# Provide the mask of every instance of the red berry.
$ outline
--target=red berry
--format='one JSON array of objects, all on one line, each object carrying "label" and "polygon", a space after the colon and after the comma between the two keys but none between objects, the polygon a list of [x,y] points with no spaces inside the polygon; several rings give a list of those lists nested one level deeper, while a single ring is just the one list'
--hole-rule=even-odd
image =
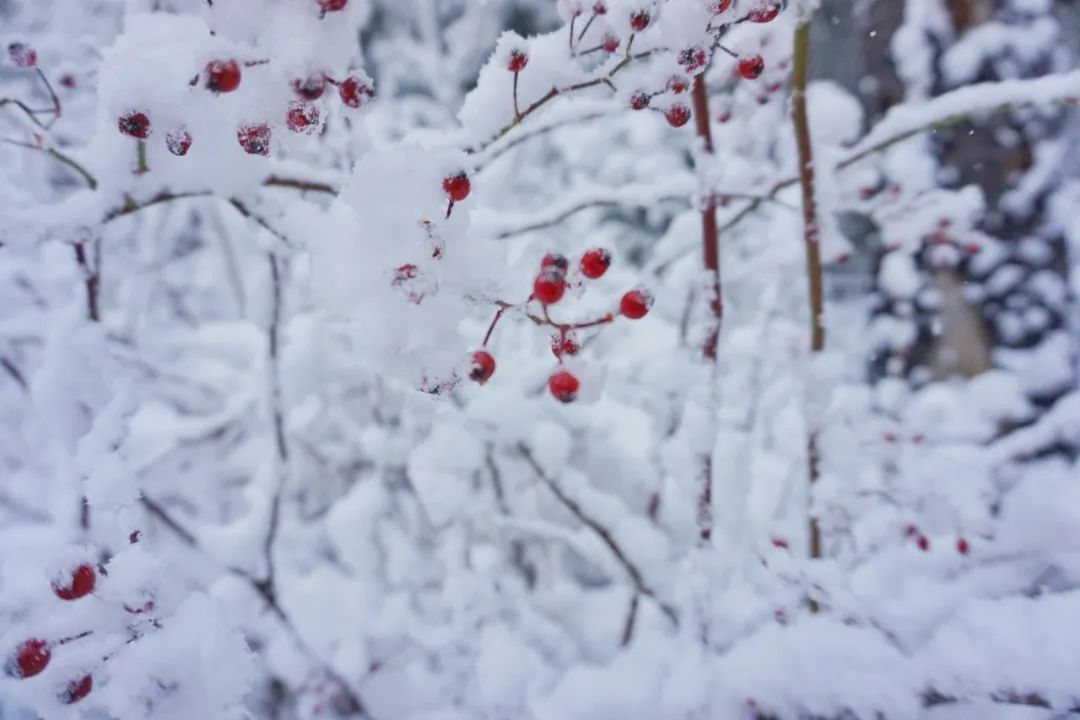
[{"label": "red berry", "polygon": [[917,540],[917,544],[918,548],[922,551],[928,551],[930,543],[927,537],[923,535],[919,535]]},{"label": "red berry", "polygon": [[22,643],[16,650],[15,655],[11,657],[5,665],[5,673],[16,678],[28,678],[39,674],[45,669],[51,659],[51,653],[48,643],[42,639],[33,638]]},{"label": "red berry", "polygon": [[192,144],[192,137],[186,129],[182,128],[174,128],[169,131],[166,136],[166,145],[168,150],[173,154],[177,156],[183,156],[187,154]]},{"label": "red berry", "polygon": [[632,29],[636,32],[641,32],[647,28],[651,21],[651,17],[650,13],[644,10],[640,10],[632,13],[630,17],[630,24]]},{"label": "red berry", "polygon": [[208,63],[205,70],[207,75],[206,88],[215,93],[225,93],[234,91],[239,87],[241,80],[241,71],[237,61],[231,60],[216,60]]},{"label": "red berry", "polygon": [[319,112],[318,107],[312,104],[296,101],[294,101],[289,104],[286,120],[286,124],[289,129],[295,132],[310,132],[319,126]]},{"label": "red berry", "polygon": [[969,242],[964,245],[964,251],[968,254],[977,254],[981,250],[981,246],[978,244],[973,242]]},{"label": "red berry", "polygon": [[60,76],[59,81],[60,85],[68,89],[72,89],[76,87],[77,83],[76,77],[70,73],[66,73]]},{"label": "red berry", "polygon": [[316,0],[321,7],[323,13],[330,12],[341,11],[346,7],[348,0]]},{"label": "red berry", "polygon": [[678,128],[684,126],[689,120],[691,116],[691,112],[689,107],[681,103],[677,103],[668,108],[665,114],[666,119],[672,127]]},{"label": "red berry", "polygon": [[131,614],[142,614],[150,612],[155,608],[155,604],[154,600],[148,600],[141,605],[130,605],[126,603],[122,604],[125,611]]},{"label": "red berry", "polygon": [[552,351],[556,358],[560,359],[564,356],[575,356],[580,350],[580,346],[574,336],[568,334],[561,339],[557,336],[552,339]]},{"label": "red berry", "polygon": [[8,53],[14,65],[20,68],[31,68],[37,65],[37,53],[32,47],[20,42],[14,42],[8,45]]},{"label": "red berry", "polygon": [[540,266],[542,270],[551,267],[553,267],[564,273],[568,271],[569,267],[569,262],[567,258],[560,253],[548,253],[542,258]]},{"label": "red berry", "polygon": [[620,302],[620,311],[622,315],[630,319],[639,319],[645,316],[649,311],[653,302],[653,297],[648,291],[641,289],[636,289],[625,293]]},{"label": "red berry", "polygon": [[51,588],[59,598],[66,600],[74,600],[85,596],[92,592],[96,583],[96,574],[92,566],[84,563],[76,567],[69,576],[61,581],[54,581]]},{"label": "red berry", "polygon": [[351,76],[340,84],[339,89],[339,95],[343,103],[347,106],[353,108],[360,108],[365,102],[374,98],[375,92],[371,84],[366,80],[355,76]]},{"label": "red berry", "polygon": [[130,112],[119,117],[118,124],[119,131],[123,134],[140,139],[144,139],[148,137],[150,130],[150,121],[147,115],[141,112]]},{"label": "red berry", "polygon": [[959,538],[956,545],[957,551],[962,555],[967,555],[969,551],[969,545],[965,538]]},{"label": "red berry", "polygon": [[650,99],[649,95],[642,91],[638,91],[633,94],[630,99],[630,107],[634,110],[642,110],[648,107],[650,103]]},{"label": "red berry", "polygon": [[445,177],[442,184],[444,190],[454,202],[460,202],[467,198],[470,193],[471,188],[471,184],[467,175],[463,170],[454,174]]},{"label": "red berry", "polygon": [[567,370],[558,370],[549,377],[549,389],[553,396],[558,400],[564,403],[569,403],[575,400],[580,386],[580,383],[577,377]]},{"label": "red berry", "polygon": [[593,12],[598,15],[605,15],[608,9],[604,0],[597,0],[593,6]]},{"label": "red berry", "polygon": [[580,265],[583,274],[587,277],[593,279],[601,277],[607,270],[610,266],[612,260],[611,255],[606,249],[600,248],[595,248],[587,251],[582,256]]},{"label": "red berry", "polygon": [[780,11],[780,4],[774,0],[771,0],[760,4],[749,12],[746,17],[747,20],[757,23],[766,23],[770,22],[776,18]]},{"label": "red berry", "polygon": [[774,537],[770,539],[773,546],[782,549],[788,549],[789,545],[788,541],[782,537]]},{"label": "red berry", "polygon": [[731,5],[731,0],[715,0],[710,4],[710,9],[714,15],[718,15],[726,11]]},{"label": "red berry", "polygon": [[271,129],[265,123],[242,125],[237,132],[238,142],[247,154],[269,156],[270,150]]},{"label": "red berry", "polygon": [[778,92],[784,88],[784,81],[775,81],[767,84],[765,89],[769,92],[773,93]]},{"label": "red berry", "polygon": [[601,46],[604,51],[608,53],[613,53],[617,50],[621,43],[621,41],[617,36],[610,34],[605,34],[601,42]]},{"label": "red berry", "polygon": [[747,80],[753,80],[759,77],[765,69],[765,64],[763,58],[759,55],[748,57],[740,58],[737,64],[736,68],[738,75]]},{"label": "red berry", "polygon": [[91,692],[93,683],[91,675],[86,675],[69,683],[66,689],[59,695],[59,701],[65,704],[73,704],[85,698]]},{"label": "red berry", "polygon": [[293,81],[293,87],[298,96],[304,100],[313,101],[319,99],[324,93],[327,82],[326,76],[322,73],[315,73],[303,79],[297,79]]},{"label": "red berry", "polygon": [[535,298],[545,305],[556,304],[563,296],[566,288],[565,273],[554,266],[542,269],[535,279],[533,289]]},{"label": "red berry", "polygon": [[680,94],[686,91],[689,87],[689,83],[686,77],[677,75],[670,78],[667,84],[667,89],[674,94]]},{"label": "red berry", "polygon": [[525,68],[528,62],[528,55],[524,52],[516,48],[511,51],[507,67],[510,71],[515,73],[519,72]]},{"label": "red berry", "polygon": [[699,47],[694,47],[683,50],[679,54],[677,60],[678,64],[684,67],[687,71],[692,73],[704,67],[707,61],[707,55],[704,49]]},{"label": "red berry", "polygon": [[918,529],[916,525],[910,523],[904,526],[904,533],[906,537],[915,537],[918,533]]},{"label": "red berry", "polygon": [[492,355],[486,351],[482,350],[473,352],[472,361],[469,378],[481,384],[486,383],[494,373],[496,368],[496,364]]}]

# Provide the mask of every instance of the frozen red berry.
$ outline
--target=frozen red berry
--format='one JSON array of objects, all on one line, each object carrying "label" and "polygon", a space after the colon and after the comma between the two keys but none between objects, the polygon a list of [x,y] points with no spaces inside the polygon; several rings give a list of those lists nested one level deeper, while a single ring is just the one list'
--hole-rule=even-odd
[{"label": "frozen red berry", "polygon": [[909,523],[904,526],[904,535],[907,537],[914,537],[919,534],[918,527],[914,524]]},{"label": "frozen red berry", "polygon": [[647,290],[639,289],[635,289],[630,291],[623,295],[620,302],[620,313],[625,317],[636,320],[644,317],[649,311],[653,302],[653,297]]},{"label": "frozen red berry", "polygon": [[183,156],[187,154],[192,144],[192,137],[186,129],[182,128],[173,128],[166,134],[166,148],[173,154],[177,156]]},{"label": "frozen red berry", "polygon": [[558,253],[548,253],[542,258],[540,266],[542,270],[551,267],[553,267],[564,273],[569,270],[569,262],[565,255]]},{"label": "frozen red berry", "polygon": [[205,69],[206,75],[206,89],[216,93],[225,93],[234,91],[239,87],[241,80],[241,72],[239,64],[234,60],[215,60],[208,63]]},{"label": "frozen red berry", "polygon": [[118,129],[123,134],[140,139],[146,139],[150,132],[150,119],[145,113],[133,111],[125,114],[120,117],[118,121]]},{"label": "frozen red berry", "polygon": [[603,50],[608,53],[614,53],[619,48],[621,41],[618,37],[609,33],[604,35],[600,45]]},{"label": "frozen red berry", "polygon": [[41,639],[33,638],[25,641],[17,647],[15,653],[5,664],[5,671],[7,675],[17,678],[27,678],[35,676],[42,672],[50,662],[51,652],[48,643]]},{"label": "frozen red berry", "polygon": [[669,107],[665,113],[665,117],[671,126],[677,128],[684,126],[691,119],[691,112],[689,107],[681,103],[677,103]]},{"label": "frozen red berry", "polygon": [[88,696],[92,689],[93,684],[91,675],[86,675],[72,681],[60,694],[58,699],[64,704],[73,704],[83,699]]},{"label": "frozen red berry", "polygon": [[707,55],[705,49],[698,47],[693,47],[681,51],[678,55],[677,60],[678,64],[684,67],[688,72],[692,73],[705,67],[707,60]]},{"label": "frozen red berry", "polygon": [[517,73],[523,70],[526,66],[529,59],[528,54],[521,50],[515,48],[511,50],[507,66],[511,72]]},{"label": "frozen red berry", "polygon": [[342,102],[347,106],[353,108],[359,108],[367,102],[374,98],[375,92],[370,82],[363,78],[355,76],[350,76],[339,85],[339,95]]},{"label": "frozen red berry", "polygon": [[487,382],[495,372],[496,366],[495,360],[491,354],[484,350],[478,350],[473,353],[472,357],[469,378],[474,381],[483,384]]},{"label": "frozen red berry", "polygon": [[746,15],[746,19],[751,22],[760,23],[768,23],[775,19],[778,15],[781,8],[780,3],[773,0],[768,0],[760,3]]},{"label": "frozen red berry", "polygon": [[243,125],[237,131],[237,138],[240,145],[247,154],[268,156],[270,152],[271,131],[268,125],[264,123]]},{"label": "frozen red berry", "polygon": [[597,0],[593,6],[593,12],[598,15],[605,15],[608,10],[605,0]]},{"label": "frozen red berry", "polygon": [[23,68],[32,68],[36,66],[37,62],[37,53],[32,47],[20,42],[12,42],[7,48],[9,56],[16,67]]},{"label": "frozen red berry", "polygon": [[556,336],[552,340],[551,348],[555,357],[560,359],[565,356],[575,356],[580,350],[580,346],[576,339],[573,335],[568,334],[563,337]]},{"label": "frozen red berry", "polygon": [[123,607],[125,611],[131,614],[143,614],[148,613],[154,610],[155,606],[155,601],[151,599],[139,604],[134,605],[132,604],[124,603]]},{"label": "frozen red berry", "polygon": [[630,14],[630,24],[632,29],[636,32],[642,32],[648,27],[651,21],[651,16],[649,12],[644,10],[638,10]]},{"label": "frozen red berry", "polygon": [[551,375],[549,379],[549,390],[556,399],[564,403],[569,403],[576,400],[580,386],[580,382],[576,376],[569,371],[565,370],[558,370]]},{"label": "frozen red berry", "polygon": [[323,13],[341,11],[346,7],[348,0],[317,0],[317,1],[321,8]]},{"label": "frozen red berry", "polygon": [[689,88],[689,81],[685,76],[675,75],[670,78],[667,84],[667,89],[674,94],[681,94]]},{"label": "frozen red berry", "polygon": [[545,305],[555,304],[563,297],[566,287],[565,273],[557,268],[549,267],[542,270],[534,280],[533,293],[535,298]]},{"label": "frozen red berry", "polygon": [[928,538],[924,535],[919,535],[917,539],[917,545],[920,550],[925,552],[929,550],[930,544]]},{"label": "frozen red berry", "polygon": [[594,248],[585,252],[582,257],[580,265],[583,274],[587,277],[593,279],[601,277],[607,270],[610,266],[612,260],[611,255],[606,249],[600,248]]},{"label": "frozen red berry", "polygon": [[713,14],[718,15],[726,11],[731,5],[732,0],[713,0],[709,7],[709,8]]},{"label": "frozen red berry", "polygon": [[462,171],[451,175],[446,176],[443,180],[442,186],[447,195],[455,202],[459,202],[464,200],[469,196],[471,189],[471,184],[468,175]]},{"label": "frozen red berry", "polygon": [[789,544],[786,538],[775,536],[771,538],[771,542],[774,547],[782,549],[789,549]]},{"label": "frozen red berry", "polygon": [[745,79],[753,80],[759,77],[765,69],[765,64],[763,58],[759,55],[752,55],[754,56],[740,58],[736,66],[736,70],[738,75]]},{"label": "frozen red berry", "polygon": [[648,107],[650,103],[650,96],[642,91],[633,93],[630,98],[630,107],[634,110],[642,110]]},{"label": "frozen red berry", "polygon": [[317,106],[313,104],[298,101],[294,101],[289,104],[286,119],[286,124],[289,129],[295,132],[299,132],[310,133],[318,127],[319,123],[319,110]]},{"label": "frozen red berry", "polygon": [[969,551],[969,543],[963,538],[959,538],[956,544],[957,552],[962,555],[967,555]]},{"label": "frozen red berry", "polygon": [[52,588],[55,594],[62,599],[70,601],[84,597],[93,591],[96,583],[96,574],[94,568],[89,564],[84,563],[79,565],[66,576],[52,583]]},{"label": "frozen red berry", "polygon": [[304,78],[299,78],[293,81],[293,88],[297,95],[304,100],[311,101],[317,100],[324,94],[327,82],[326,75],[320,72],[312,74]]},{"label": "frozen red berry", "polygon": [[59,84],[63,87],[69,89],[74,89],[77,85],[77,79],[72,73],[63,73],[59,79]]}]

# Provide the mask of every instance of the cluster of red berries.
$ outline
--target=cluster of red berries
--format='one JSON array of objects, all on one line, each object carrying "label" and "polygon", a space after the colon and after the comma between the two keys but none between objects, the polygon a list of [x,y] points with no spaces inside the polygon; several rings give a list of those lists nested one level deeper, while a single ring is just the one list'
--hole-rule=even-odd
[{"label": "cluster of red berries", "polygon": [[[562,366],[563,358],[578,354],[581,347],[574,332],[580,330],[597,327],[613,322],[616,315],[610,313],[590,321],[575,323],[557,323],[550,318],[548,307],[561,301],[568,287],[569,261],[563,254],[549,253],[544,256],[533,282],[533,291],[524,306],[536,300],[541,306],[541,315],[527,314],[534,323],[552,328],[559,333],[552,339],[552,351],[560,365],[549,377],[548,385],[550,393],[558,400],[567,404],[578,397],[581,381],[572,371]],[[604,248],[592,248],[581,255],[576,268],[586,279],[598,279],[606,273],[612,262],[611,254]],[[619,315],[634,320],[644,317],[652,306],[652,295],[644,289],[634,289],[624,294],[620,300]],[[496,368],[495,358],[485,349],[479,349],[472,354],[469,378],[482,384],[491,378]],[[500,303],[500,309],[490,327],[484,341],[485,346],[503,312],[513,306]]]},{"label": "cluster of red berries", "polygon": [[32,47],[20,42],[14,42],[9,44],[7,50],[12,63],[18,68],[27,69],[37,66],[37,53]]},{"label": "cluster of red berries", "polygon": [[[370,81],[360,76],[350,76],[339,82],[322,73],[314,73],[306,77],[294,80],[291,87],[300,99],[289,103],[286,113],[285,124],[291,131],[311,133],[319,126],[320,113],[317,106],[310,104],[322,97],[328,84],[337,85],[341,101],[345,106],[358,109],[374,98],[375,93]],[[204,88],[216,94],[234,92],[241,85],[242,75],[240,63],[233,59],[210,61],[204,69]],[[247,154],[267,156],[271,147],[271,128],[266,122],[242,125],[237,131],[237,142]],[[120,133],[143,141],[150,135],[151,122],[146,112],[133,110],[119,117],[118,126]],[[185,127],[170,129],[166,135],[166,147],[175,156],[185,156],[190,149],[194,140]],[[328,10],[339,10],[345,6],[345,1],[328,0],[323,6]],[[199,82],[197,75],[192,81],[193,86]]]},{"label": "cluster of red berries", "polygon": [[[930,550],[930,541],[919,529],[915,524],[907,524],[904,529],[904,536],[910,538],[914,538],[917,546],[921,551],[926,552]],[[965,538],[961,537],[956,540],[956,551],[961,555],[967,555],[971,549],[969,543]]]},{"label": "cluster of red berries", "polygon": [[[686,77],[678,75],[669,80],[664,90],[651,93],[644,90],[637,90],[630,95],[629,106],[634,110],[643,110],[649,107],[653,98],[666,92],[679,96],[688,89],[689,83]],[[681,50],[676,57],[677,64],[690,76],[705,69],[709,61],[709,53],[704,47],[694,46]],[[751,81],[760,77],[765,71],[765,62],[761,55],[755,54],[750,56],[738,57],[734,71],[735,75]],[[743,17],[747,22],[768,23],[777,17],[781,9],[781,3],[776,0],[761,0]],[[664,110],[665,118],[672,127],[678,128],[687,124],[692,116],[690,106],[684,102],[676,100]],[[649,13],[643,10],[631,15],[631,26],[637,31],[645,30],[651,20]],[[716,16],[725,13],[732,5],[731,0],[715,0],[709,7]],[[736,54],[725,48],[731,55]]]},{"label": "cluster of red berries", "polygon": [[[41,638],[30,638],[19,644],[4,664],[4,672],[10,677],[22,679],[33,677],[43,672],[51,661],[53,644]],[[88,595],[94,590],[96,583],[96,572],[92,566],[84,563],[79,565],[70,572],[67,577],[53,582],[52,589],[56,596],[66,601],[75,601]],[[93,685],[92,675],[86,674],[71,680],[59,694],[58,699],[65,704],[73,704],[85,698],[91,692]],[[62,644],[75,638],[68,638],[54,644]]]}]

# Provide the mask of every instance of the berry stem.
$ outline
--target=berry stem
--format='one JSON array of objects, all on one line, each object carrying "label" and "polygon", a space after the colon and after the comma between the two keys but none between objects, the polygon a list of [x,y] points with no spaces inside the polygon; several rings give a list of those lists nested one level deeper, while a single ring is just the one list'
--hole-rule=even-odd
[{"label": "berry stem", "polygon": [[574,54],[574,28],[576,21],[577,15],[575,14],[570,18],[569,29],[568,44],[572,57]]},{"label": "berry stem", "polygon": [[142,174],[148,172],[149,168],[148,169],[146,154],[146,146],[145,141],[140,139],[136,141],[137,153],[137,166],[135,174]]},{"label": "berry stem", "polygon": [[453,199],[449,199],[448,205],[445,217],[447,220],[451,216],[452,210],[455,204]]},{"label": "berry stem", "polygon": [[503,303],[496,312],[483,338],[482,347],[487,347],[488,344],[496,326],[500,320],[504,312],[512,306]]},{"label": "berry stem", "polygon": [[513,76],[513,104],[515,117],[515,121],[520,121],[522,116],[519,109],[518,96],[519,71],[514,71]]},{"label": "berry stem", "polygon": [[595,20],[598,14],[594,11],[580,32],[577,37],[577,42],[580,43],[588,31]]},{"label": "berry stem", "polygon": [[35,71],[45,87],[51,99],[53,106],[51,110],[54,116],[46,125],[46,130],[58,120],[62,112],[62,108],[60,100],[46,76],[39,67],[34,67]]},{"label": "berry stem", "polygon": [[715,46],[717,48],[734,58],[738,58],[739,56],[738,54],[718,41]]}]

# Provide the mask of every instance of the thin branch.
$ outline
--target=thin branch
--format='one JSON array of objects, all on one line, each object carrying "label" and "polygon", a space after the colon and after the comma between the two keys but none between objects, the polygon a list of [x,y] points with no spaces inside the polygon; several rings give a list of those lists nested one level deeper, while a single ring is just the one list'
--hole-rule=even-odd
[{"label": "thin branch", "polygon": [[289,188],[307,192],[315,192],[336,195],[339,190],[330,184],[316,181],[297,178],[284,177],[276,175],[271,175],[263,181],[263,186],[268,187],[274,187]]},{"label": "thin branch", "polygon": [[[811,338],[811,356],[818,356],[825,348],[823,272],[820,251],[820,229],[817,211],[816,184],[811,131],[808,118],[806,93],[809,79],[810,23],[807,19],[797,27],[795,34],[792,79],[792,114],[799,159],[799,179],[803,208],[804,242],[808,283]],[[818,434],[812,417],[807,441],[809,498],[820,476]],[[820,525],[811,508],[812,502],[808,501],[810,558],[817,559],[822,557]],[[819,603],[810,597],[808,602],[811,612],[819,611]]]},{"label": "thin branch", "polygon": [[604,112],[593,112],[581,116],[568,119],[545,126],[533,127],[530,132],[523,132],[518,134],[512,139],[491,153],[483,160],[475,163],[474,170],[478,172],[515,147],[531,139],[548,133],[552,131],[572,124],[594,120],[605,116]]},{"label": "thin branch", "polygon": [[470,154],[483,151],[506,135],[529,116],[560,95],[565,95],[589,88],[605,85],[611,86],[612,78],[634,61],[651,55],[653,51],[646,51],[637,55],[631,53],[633,43],[635,36],[631,35],[628,41],[626,52],[623,58],[610,70],[603,75],[562,88],[553,87],[545,94],[524,109],[490,138],[477,146],[467,149]]},{"label": "thin branch", "polygon": [[90,189],[96,189],[98,183],[95,177],[79,163],[69,156],[60,151],[50,147],[43,147],[22,141],[6,138],[0,138],[0,141],[11,145],[45,153],[55,160],[73,169],[79,174]]},{"label": "thin branch", "polygon": [[24,392],[29,392],[29,385],[19,369],[10,359],[5,356],[0,356],[0,365]]},{"label": "thin branch", "polygon": [[575,500],[571,499],[553,479],[549,477],[536,459],[527,445],[520,443],[517,447],[519,452],[534,473],[564,507],[580,522],[592,531],[610,551],[618,563],[622,567],[638,594],[645,595],[654,601],[673,624],[678,626],[678,617],[673,607],[661,601],[653,590],[646,582],[642,574],[635,564],[631,561],[610,530],[586,512]]},{"label": "thin branch", "polygon": [[83,275],[86,295],[87,318],[93,322],[100,322],[99,286],[100,278],[97,268],[91,266],[86,254],[85,241],[81,241],[73,245],[76,261]]}]

